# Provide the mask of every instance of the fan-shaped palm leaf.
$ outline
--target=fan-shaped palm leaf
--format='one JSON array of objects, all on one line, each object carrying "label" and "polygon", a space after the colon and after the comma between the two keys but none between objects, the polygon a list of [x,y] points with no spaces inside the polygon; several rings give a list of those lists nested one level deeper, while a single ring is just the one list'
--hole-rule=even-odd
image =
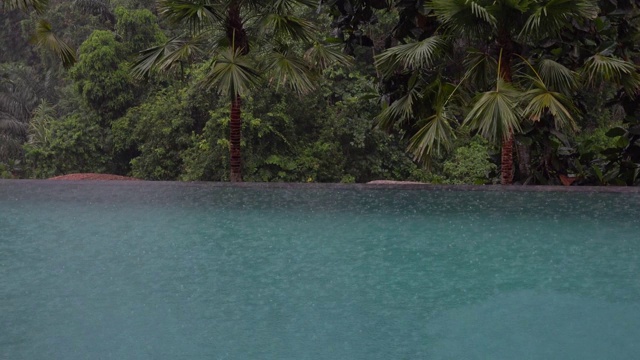
[{"label": "fan-shaped palm leaf", "polygon": [[572,115],[576,110],[567,97],[558,92],[549,91],[547,87],[539,81],[534,81],[535,87],[524,94],[523,99],[527,105],[523,112],[523,116],[535,122],[540,120],[542,116],[548,113],[552,116],[555,124],[555,128],[560,129],[564,129],[568,128],[577,132],[577,125]]},{"label": "fan-shaped palm leaf", "polygon": [[48,5],[49,1],[47,0],[2,0],[2,11],[8,11],[16,9],[26,12],[33,10],[40,14],[44,12]]},{"label": "fan-shaped palm leaf", "polygon": [[450,106],[450,100],[457,94],[458,87],[452,84],[443,82],[439,77],[425,88],[424,95],[430,97],[430,103],[433,111],[431,115],[422,120],[419,120],[417,124],[422,127],[411,137],[407,150],[413,154],[414,160],[421,161],[428,165],[433,155],[439,155],[450,150],[453,146],[453,141],[456,137],[452,126],[456,121],[455,117],[451,111]]},{"label": "fan-shaped palm leaf", "polygon": [[399,45],[388,49],[375,57],[375,64],[377,68],[381,70],[385,77],[393,74],[398,68],[402,67],[412,69],[433,67],[436,62],[439,51],[444,43],[441,36],[436,35],[417,42]]},{"label": "fan-shaped palm leaf", "polygon": [[54,52],[60,59],[65,67],[69,67],[76,63],[76,56],[75,51],[54,33],[50,24],[46,20],[42,20],[37,21],[35,34],[32,36],[31,41],[38,46],[42,46],[47,48]]},{"label": "fan-shaped palm leaf", "polygon": [[280,85],[288,86],[299,94],[305,94],[314,89],[314,84],[310,77],[310,73],[304,61],[291,53],[272,52],[267,57],[266,69],[272,76],[272,81],[276,81]]},{"label": "fan-shaped palm leaf", "polygon": [[414,106],[421,97],[421,95],[417,88],[414,87],[403,96],[396,100],[386,107],[377,115],[375,119],[378,125],[377,126],[382,129],[387,131],[391,130],[396,123],[408,120],[414,115]]},{"label": "fan-shaped palm leaf", "polygon": [[599,10],[596,0],[549,0],[534,7],[532,13],[528,18],[521,31],[520,36],[526,36],[532,34],[549,34],[557,31],[570,24],[569,20],[573,18],[594,19],[598,16]]},{"label": "fan-shaped palm leaf", "polygon": [[497,21],[493,14],[485,6],[481,5],[479,1],[469,0],[432,0],[430,6],[434,11],[438,19],[449,28],[457,32],[477,33],[482,30],[482,23],[489,28],[495,27]]},{"label": "fan-shaped palm leaf", "polygon": [[148,76],[152,71],[157,70],[166,72],[183,62],[188,62],[198,55],[203,53],[206,43],[206,39],[202,36],[197,36],[187,39],[176,37],[170,39],[162,45],[156,46],[142,51],[132,68],[132,73],[135,77],[140,78]]},{"label": "fan-shaped palm leaf", "polygon": [[462,81],[467,81],[475,86],[473,88],[486,89],[491,85],[494,85],[497,74],[497,63],[494,57],[485,52],[473,51],[469,51],[464,60],[464,66],[467,70]]},{"label": "fan-shaped palm leaf", "polygon": [[247,93],[249,89],[257,84],[261,78],[260,73],[253,65],[249,58],[241,53],[242,49],[225,48],[221,50],[211,63],[208,74],[201,85],[208,89],[214,87],[222,94],[230,95],[232,99]]},{"label": "fan-shaped palm leaf", "polygon": [[310,7],[316,7],[320,4],[318,0],[275,0],[271,2],[271,8],[274,13],[280,13],[278,14],[286,13],[290,13],[294,11],[297,5],[304,5]]},{"label": "fan-shaped palm leaf", "polygon": [[265,32],[277,38],[283,38],[306,42],[311,41],[314,37],[318,30],[316,26],[310,21],[290,15],[275,13],[271,13],[266,16],[263,21],[262,27]]},{"label": "fan-shaped palm leaf", "polygon": [[463,123],[473,129],[477,129],[479,133],[490,141],[498,143],[501,140],[509,138],[513,132],[521,131],[520,120],[522,118],[519,103],[522,94],[517,90],[502,80],[498,78],[498,84],[495,90],[482,93],[477,96],[474,105],[467,115]]},{"label": "fan-shaped palm leaf", "polygon": [[455,134],[451,125],[456,120],[447,110],[444,106],[436,108],[436,113],[430,116],[425,119],[425,125],[418,130],[410,139],[409,145],[407,150],[413,154],[414,160],[428,163],[433,155],[439,155],[444,152],[450,151],[453,146],[453,141],[455,138]]},{"label": "fan-shaped palm leaf", "polygon": [[577,78],[578,74],[576,72],[572,71],[563,65],[555,61],[548,59],[543,59],[538,64],[537,71],[541,79],[547,87],[554,89],[564,94],[570,94],[577,88]]},{"label": "fan-shaped palm leaf", "polygon": [[597,54],[587,59],[582,70],[581,74],[589,85],[596,85],[604,81],[610,81],[623,86],[628,93],[632,93],[640,89],[640,76],[638,75],[636,66],[631,62],[600,54]]},{"label": "fan-shaped palm leaf", "polygon": [[223,21],[224,17],[222,13],[217,8],[217,2],[212,0],[161,0],[158,4],[158,8],[159,14],[175,24],[182,24],[187,25],[192,32],[198,32],[204,27],[210,26],[218,22]]},{"label": "fan-shaped palm leaf", "polygon": [[347,67],[353,65],[353,59],[351,56],[344,54],[340,46],[322,45],[324,44],[316,43],[304,53],[304,58],[310,66],[311,68],[316,69],[323,70],[333,65],[343,66]]}]

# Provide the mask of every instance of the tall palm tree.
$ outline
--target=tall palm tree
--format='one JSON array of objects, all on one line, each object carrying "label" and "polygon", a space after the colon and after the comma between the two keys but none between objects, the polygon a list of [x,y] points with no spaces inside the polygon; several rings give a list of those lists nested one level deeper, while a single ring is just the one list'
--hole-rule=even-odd
[{"label": "tall palm tree", "polygon": [[[408,90],[380,114],[382,126],[392,126],[395,122],[419,118],[421,126],[411,140],[410,149],[418,159],[426,158],[452,146],[457,114],[463,114],[464,123],[488,138],[502,144],[501,169],[501,184],[511,184],[513,180],[513,134],[519,131],[523,120],[539,121],[544,116],[552,117],[557,127],[575,127],[570,97],[578,82],[578,74],[550,58],[533,58],[520,50],[534,47],[537,41],[559,37],[560,31],[577,23],[589,21],[599,15],[595,0],[431,0],[424,5],[432,20],[440,24],[439,29],[430,36],[418,41],[393,47],[378,56],[377,64],[388,76],[402,69],[409,69],[412,76]],[[596,54],[585,62],[587,77],[593,79],[607,72],[609,76],[635,78],[633,86],[637,88],[639,83],[632,64],[601,54]],[[460,65],[451,63],[451,49],[459,50],[462,46],[466,51],[462,72],[452,77],[450,69]],[[422,98],[432,98],[427,109],[420,103]],[[441,84],[453,79],[453,85],[434,86],[434,79]],[[607,65],[594,66],[596,60]],[[473,96],[463,97],[465,90]],[[429,95],[435,91],[438,95]]]},{"label": "tall palm tree", "polygon": [[[146,76],[153,70],[168,71],[196,56],[209,64],[206,77],[201,84],[205,89],[214,88],[230,98],[230,181],[235,182],[242,181],[241,142],[242,119],[241,114],[242,97],[264,79],[291,87],[302,95],[314,88],[312,70],[319,70],[334,63],[349,64],[349,58],[336,49],[323,45],[315,39],[316,29],[313,23],[295,15],[300,6],[317,6],[317,1],[303,0],[161,0],[159,7],[160,14],[175,23],[186,25],[190,30],[187,37],[178,37],[168,40],[165,44],[145,50],[135,65],[133,71],[136,76]],[[314,45],[302,57],[293,49],[292,42]]]}]

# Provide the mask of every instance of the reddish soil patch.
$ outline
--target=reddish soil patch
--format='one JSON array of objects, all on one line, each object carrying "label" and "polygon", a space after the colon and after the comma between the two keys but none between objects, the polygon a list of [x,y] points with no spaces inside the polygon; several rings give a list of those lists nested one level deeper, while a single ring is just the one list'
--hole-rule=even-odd
[{"label": "reddish soil patch", "polygon": [[109,174],[85,173],[78,173],[74,174],[70,174],[59,176],[53,177],[48,180],[135,180],[140,180],[140,179],[129,177],[117,175]]}]

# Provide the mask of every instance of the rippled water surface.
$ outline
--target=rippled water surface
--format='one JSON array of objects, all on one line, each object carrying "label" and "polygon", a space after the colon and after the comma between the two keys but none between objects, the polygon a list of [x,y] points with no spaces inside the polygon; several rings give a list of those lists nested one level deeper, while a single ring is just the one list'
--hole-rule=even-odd
[{"label": "rippled water surface", "polygon": [[0,182],[0,359],[238,359],[364,359],[633,359],[640,353],[640,194],[403,190],[313,186],[287,188],[214,186],[210,184]]}]

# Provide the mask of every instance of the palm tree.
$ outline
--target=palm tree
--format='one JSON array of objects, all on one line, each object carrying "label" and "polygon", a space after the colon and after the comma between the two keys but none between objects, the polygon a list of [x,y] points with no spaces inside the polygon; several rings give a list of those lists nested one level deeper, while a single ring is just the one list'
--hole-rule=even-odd
[{"label": "palm tree", "polygon": [[33,10],[39,13],[43,13],[47,7],[49,2],[48,0],[2,0],[2,4],[0,8],[0,13],[9,11],[14,10],[20,10],[24,12],[29,12]]},{"label": "palm tree", "polygon": [[[633,78],[632,87],[637,88],[639,83],[632,64],[603,54],[597,54],[587,59],[583,72],[575,72],[549,57],[533,58],[519,51],[535,46],[535,42],[551,38],[558,38],[561,30],[572,26],[572,22],[586,22],[599,15],[595,0],[432,0],[424,5],[433,20],[440,24],[440,28],[430,36],[415,42],[392,47],[377,57],[377,65],[389,76],[400,70],[409,70],[412,75],[409,89],[380,114],[381,125],[389,127],[396,122],[419,118],[420,128],[411,139],[410,148],[417,159],[424,159],[452,146],[457,115],[465,117],[463,123],[489,139],[502,144],[501,169],[501,184],[511,184],[513,180],[513,153],[514,133],[520,131],[522,120],[538,121],[544,117],[551,117],[558,128],[574,128],[573,109],[570,98],[580,79],[578,75],[587,74],[581,78],[587,82],[597,78]],[[451,60],[451,49],[457,50],[466,49],[463,71],[452,78],[451,69],[460,65],[441,61],[446,55]],[[425,107],[419,100],[425,98],[430,99],[429,106]],[[450,78],[455,84],[443,86]],[[471,99],[464,97],[466,91],[472,94]],[[473,44],[479,50],[470,50]]]},{"label": "palm tree", "polygon": [[[316,30],[313,23],[294,14],[301,6],[315,6],[318,2],[307,0],[231,0],[225,1],[203,0],[161,0],[159,7],[160,14],[172,22],[189,26],[189,36],[170,39],[165,44],[145,50],[134,67],[133,73],[140,77],[146,76],[153,70],[167,71],[180,66],[195,57],[208,61],[208,71],[205,79],[200,85],[207,89],[215,88],[219,92],[230,97],[230,181],[235,182],[242,181],[241,142],[242,119],[241,114],[242,97],[264,79],[293,88],[296,92],[303,94],[314,88],[312,70],[319,70],[334,63],[349,64],[349,58],[336,49],[323,45],[314,39]],[[293,48],[291,41],[314,45],[301,57]]]},{"label": "palm tree", "polygon": [[19,159],[22,153],[22,145],[27,139],[27,131],[29,127],[29,123],[38,104],[45,98],[51,84],[45,79],[41,79],[32,69],[20,66],[1,66],[0,71],[0,162]]},{"label": "palm tree", "polygon": [[[31,37],[31,42],[37,46],[43,47],[48,49],[58,56],[65,67],[70,67],[75,63],[76,59],[75,50],[59,37],[54,32],[50,23],[46,20],[41,18],[37,20],[35,30]],[[2,5],[0,8],[0,14],[6,12],[14,10],[19,10],[25,13],[33,11],[40,16],[46,11],[49,1],[47,0],[2,0]]]}]

